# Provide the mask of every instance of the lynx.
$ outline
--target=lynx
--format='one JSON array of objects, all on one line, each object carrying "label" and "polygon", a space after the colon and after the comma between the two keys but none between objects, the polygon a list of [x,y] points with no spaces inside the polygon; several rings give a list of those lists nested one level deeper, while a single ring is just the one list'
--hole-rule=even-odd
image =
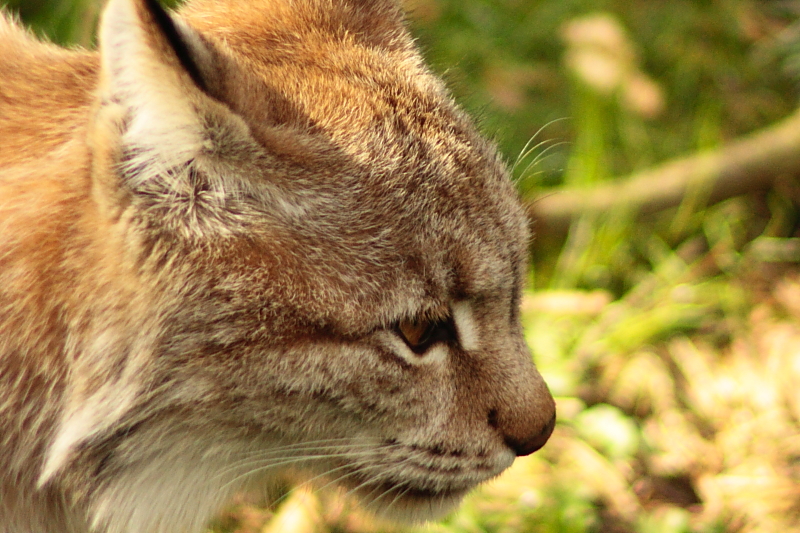
[{"label": "lynx", "polygon": [[289,467],[327,478],[358,496],[369,509],[405,520],[428,520],[451,511],[466,492],[544,445],[555,426],[555,405],[525,346],[518,315],[529,234],[525,216],[501,159],[422,62],[395,0],[196,0],[172,14],[152,0],[110,0],[100,22],[98,52],[62,49],[34,39],[7,18],[0,17],[0,533],[194,533],[238,491],[263,485]]}]

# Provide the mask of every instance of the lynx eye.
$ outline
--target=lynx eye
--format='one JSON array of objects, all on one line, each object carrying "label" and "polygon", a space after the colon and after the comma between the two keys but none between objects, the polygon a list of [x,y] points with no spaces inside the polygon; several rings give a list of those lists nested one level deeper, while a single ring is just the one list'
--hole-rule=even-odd
[{"label": "lynx eye", "polygon": [[407,344],[412,348],[419,348],[425,345],[431,338],[435,329],[435,323],[424,320],[403,320],[398,323],[397,328],[400,335]]},{"label": "lynx eye", "polygon": [[449,320],[441,321],[435,321],[424,319],[406,319],[398,322],[395,327],[396,332],[414,353],[420,354],[424,353],[429,347],[436,343],[450,340],[454,338],[454,329],[451,325]]}]

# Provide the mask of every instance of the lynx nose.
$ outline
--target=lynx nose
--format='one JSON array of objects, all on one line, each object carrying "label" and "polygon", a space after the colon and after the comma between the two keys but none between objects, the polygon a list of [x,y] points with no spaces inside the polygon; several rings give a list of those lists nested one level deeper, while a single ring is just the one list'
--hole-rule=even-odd
[{"label": "lynx nose", "polygon": [[533,372],[525,387],[521,387],[505,391],[503,402],[489,413],[489,425],[497,430],[506,445],[518,456],[526,456],[542,448],[551,436],[556,425],[556,411],[555,402],[546,385],[539,374]]},{"label": "lynx nose", "polygon": [[555,412],[549,422],[537,433],[528,436],[521,440],[511,436],[505,436],[504,442],[515,452],[518,457],[529,455],[543,447],[550,437],[554,429],[556,421]]}]

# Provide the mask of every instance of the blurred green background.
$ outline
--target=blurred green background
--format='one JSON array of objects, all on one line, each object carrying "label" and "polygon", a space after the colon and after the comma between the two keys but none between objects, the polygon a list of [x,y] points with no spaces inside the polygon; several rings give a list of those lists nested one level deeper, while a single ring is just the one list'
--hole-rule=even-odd
[{"label": "blurred green background", "polygon": [[[534,456],[518,460],[510,471],[470,496],[460,511],[440,523],[410,529],[453,533],[506,532],[800,532],[800,298],[797,173],[790,167],[768,182],[712,202],[704,185],[688,187],[680,204],[639,215],[634,205],[575,216],[564,230],[548,231],[548,220],[535,220],[530,287],[522,305],[526,332],[538,365],[558,400],[560,422],[550,444]],[[533,206],[571,187],[591,191],[672,159],[713,152],[795,113],[800,77],[800,1],[696,0],[407,0],[412,28],[424,53],[487,135],[496,139],[511,166],[523,198]],[[218,532],[363,532],[408,530],[375,520],[337,492],[290,486],[277,502],[254,502],[244,497],[213,525]],[[93,0],[0,0],[38,33],[65,45],[91,46],[100,4]]]}]

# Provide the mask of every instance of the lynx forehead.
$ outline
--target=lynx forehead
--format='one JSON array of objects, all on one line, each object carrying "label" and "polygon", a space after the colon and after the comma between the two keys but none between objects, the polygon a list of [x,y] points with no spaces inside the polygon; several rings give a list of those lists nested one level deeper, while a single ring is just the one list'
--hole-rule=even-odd
[{"label": "lynx forehead", "polygon": [[324,476],[354,492],[370,510],[408,520],[430,519],[450,511],[467,491],[545,444],[555,424],[554,403],[526,348],[517,312],[526,266],[527,222],[501,160],[422,62],[394,0],[194,0],[174,14],[165,12],[155,0],[110,0],[101,19],[98,52],[64,50],[36,40],[0,16],[0,323],[0,533],[134,533],[196,531],[237,491],[262,486],[288,467]]}]

